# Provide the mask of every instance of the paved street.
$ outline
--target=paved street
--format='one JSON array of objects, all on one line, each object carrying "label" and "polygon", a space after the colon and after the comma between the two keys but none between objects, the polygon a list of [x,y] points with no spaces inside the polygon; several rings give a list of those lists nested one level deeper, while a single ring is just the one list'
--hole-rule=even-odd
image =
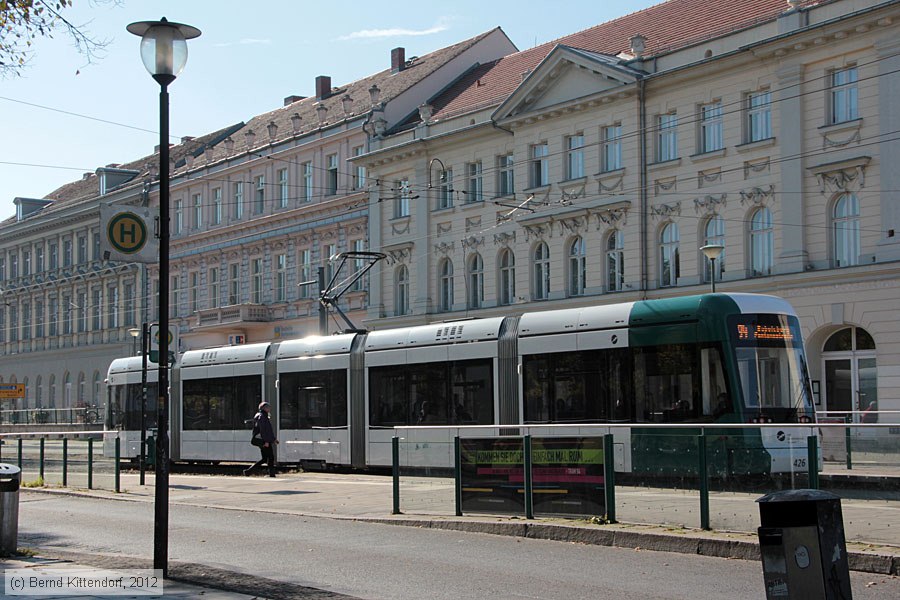
[{"label": "paved street", "polygon": [[[170,524],[170,561],[186,562],[364,598],[603,598],[763,598],[761,570],[758,562],[619,548],[383,525],[337,519],[255,512],[265,508],[267,494],[258,490],[244,496],[244,510],[227,510],[185,506],[173,501]],[[21,510],[21,546],[148,558],[152,553],[152,512],[145,503],[24,492]],[[865,599],[896,598],[900,593],[900,578],[853,572],[854,597]],[[300,506],[313,495],[287,494]]]}]

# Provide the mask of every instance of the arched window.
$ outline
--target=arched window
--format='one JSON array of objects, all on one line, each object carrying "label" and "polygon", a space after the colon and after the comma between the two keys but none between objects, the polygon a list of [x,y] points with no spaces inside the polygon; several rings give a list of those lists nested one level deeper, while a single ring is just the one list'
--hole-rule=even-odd
[{"label": "arched window", "polygon": [[72,387],[71,376],[68,372],[64,375],[63,384],[63,400],[64,400],[62,408],[71,408],[73,403],[72,394],[73,392]]},{"label": "arched window", "polygon": [[607,238],[606,249],[606,261],[607,291],[611,292],[622,291],[624,287],[624,234],[619,230],[613,230]]},{"label": "arched window", "polygon": [[853,194],[848,193],[842,195],[835,203],[832,215],[834,264],[836,268],[855,265],[859,263],[860,248],[859,225],[859,203],[857,197]]},{"label": "arched window", "polygon": [[586,285],[586,252],[584,239],[579,236],[574,239],[569,247],[569,262],[568,267],[569,281],[568,292],[570,296],[579,296],[584,294]]},{"label": "arched window", "polygon": [[550,257],[549,248],[545,242],[541,242],[534,248],[533,259],[534,278],[533,287],[533,298],[536,300],[545,300],[549,298],[550,286]]},{"label": "arched window", "polygon": [[[723,218],[718,215],[713,215],[707,222],[705,228],[704,245],[719,245],[725,248],[725,223]],[[724,249],[715,261],[715,274],[710,271],[712,263],[701,251],[700,256],[701,260],[704,265],[704,278],[708,283],[714,276],[717,281],[721,281],[725,268],[726,251]]]},{"label": "arched window", "polygon": [[42,380],[42,376],[37,376],[35,384],[35,407],[39,408],[43,406],[43,399]]},{"label": "arched window", "polygon": [[501,252],[499,264],[499,303],[503,305],[511,305],[515,300],[515,258],[513,252],[507,248]]},{"label": "arched window", "polygon": [[477,252],[469,259],[468,266],[468,276],[469,280],[468,291],[469,296],[468,301],[469,308],[479,308],[483,305],[484,297],[484,274],[482,257]]},{"label": "arched window", "polygon": [[395,315],[406,315],[409,311],[409,271],[406,265],[401,265],[396,272]]},{"label": "arched window", "polygon": [[86,384],[86,376],[82,371],[78,377],[77,400],[76,407],[82,407],[86,405],[87,395]]},{"label": "arched window", "polygon": [[770,210],[762,206],[751,215],[750,224],[750,268],[752,276],[766,276],[771,275],[774,261],[774,236],[772,224],[772,216]]},{"label": "arched window", "polygon": [[101,376],[99,371],[95,371],[93,375],[91,406],[101,406],[101,382],[102,384]]},{"label": "arched window", "polygon": [[679,232],[677,224],[673,223],[669,223],[663,229],[660,236],[660,284],[662,287],[675,286],[680,275],[679,254]]},{"label": "arched window", "polygon": [[56,408],[56,384],[55,375],[51,374],[49,379],[48,400],[48,408]]},{"label": "arched window", "polygon": [[440,275],[439,286],[439,309],[442,311],[448,311],[452,310],[454,299],[453,270],[453,262],[446,257],[441,263],[439,271]]},{"label": "arched window", "polygon": [[29,379],[26,375],[23,380],[25,391],[25,396],[22,400],[22,404],[18,407],[24,409],[28,408],[29,401],[31,393],[31,389],[29,385]]}]

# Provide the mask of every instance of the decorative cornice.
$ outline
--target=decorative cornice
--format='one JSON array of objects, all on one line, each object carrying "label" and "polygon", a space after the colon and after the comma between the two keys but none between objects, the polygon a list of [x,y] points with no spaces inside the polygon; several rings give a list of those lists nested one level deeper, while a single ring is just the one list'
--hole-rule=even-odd
[{"label": "decorative cornice", "polygon": [[759,187],[754,187],[748,190],[740,190],[741,205],[765,206],[768,204],[769,200],[774,198],[775,186],[770,184],[767,189]]},{"label": "decorative cornice", "polygon": [[444,242],[439,243],[434,245],[435,251],[440,253],[445,256],[455,251],[455,242],[449,242],[451,243]]},{"label": "decorative cornice", "polygon": [[694,199],[695,213],[713,214],[717,212],[720,207],[724,209],[727,203],[727,194],[724,193],[718,196],[708,195],[702,198],[698,198]]},{"label": "decorative cornice", "polygon": [[748,179],[751,175],[751,173],[757,173],[768,172],[770,167],[770,157],[766,157],[763,159],[752,161],[745,161],[743,170],[744,172],[744,180]]},{"label": "decorative cornice", "polygon": [[668,178],[654,180],[654,195],[658,196],[668,192],[672,192],[676,190],[677,186],[677,177],[670,177]]},{"label": "decorative cornice", "polygon": [[698,188],[705,187],[707,184],[721,181],[722,176],[721,167],[717,167],[706,171],[699,171],[697,176]]},{"label": "decorative cornice", "polygon": [[473,235],[463,239],[461,242],[463,249],[470,250],[475,250],[480,246],[484,245],[485,241],[485,237],[483,236],[477,237]]},{"label": "decorative cornice", "polygon": [[680,201],[673,204],[661,204],[657,206],[652,206],[651,211],[652,215],[663,218],[667,218],[673,216],[681,216],[681,203]]},{"label": "decorative cornice", "polygon": [[391,224],[392,233],[395,235],[400,235],[408,233],[410,229],[410,220],[406,219],[401,222],[395,222]]},{"label": "decorative cornice", "polygon": [[567,232],[574,234],[580,233],[584,229],[587,227],[588,221],[587,217],[582,216],[574,217],[561,219],[558,221],[561,235]]},{"label": "decorative cornice", "polygon": [[526,242],[531,241],[532,238],[537,239],[542,239],[549,233],[550,229],[549,225],[535,224],[537,225],[523,225],[523,229],[525,230]]},{"label": "decorative cornice", "polygon": [[495,246],[499,245],[502,246],[508,246],[515,243],[516,239],[516,231],[506,232],[495,233],[493,237]]},{"label": "decorative cornice", "polygon": [[807,168],[818,178],[821,194],[851,192],[857,192],[865,187],[865,170],[871,159],[868,155],[842,161]]},{"label": "decorative cornice", "polygon": [[387,254],[388,264],[391,265],[407,263],[411,256],[412,245],[405,246],[392,249],[386,249],[385,252]]},{"label": "decorative cornice", "polygon": [[618,228],[625,225],[627,221],[628,207],[623,206],[601,210],[596,213],[597,219],[597,230],[599,231],[604,226]]}]

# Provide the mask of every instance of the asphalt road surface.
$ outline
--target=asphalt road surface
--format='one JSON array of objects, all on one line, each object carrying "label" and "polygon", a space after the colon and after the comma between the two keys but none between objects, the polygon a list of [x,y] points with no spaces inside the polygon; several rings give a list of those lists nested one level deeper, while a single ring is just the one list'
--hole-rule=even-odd
[{"label": "asphalt road surface", "polygon": [[[253,512],[253,495],[248,495],[247,510],[228,510],[175,506],[170,507],[169,561],[185,561],[365,598],[442,599],[474,598],[511,599],[515,598],[718,599],[765,599],[760,563],[688,555],[406,527],[279,514]],[[21,497],[19,546],[37,549],[55,548],[88,553],[119,554],[149,558],[153,555],[153,507],[149,504],[24,492]],[[900,578],[852,572],[853,595],[856,600],[900,598]]]}]

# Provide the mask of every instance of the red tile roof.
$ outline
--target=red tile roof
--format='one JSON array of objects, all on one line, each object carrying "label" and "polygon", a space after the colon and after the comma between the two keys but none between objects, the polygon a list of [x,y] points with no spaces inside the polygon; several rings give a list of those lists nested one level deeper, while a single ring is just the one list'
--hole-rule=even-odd
[{"label": "red tile roof", "polygon": [[[652,56],[772,20],[789,8],[786,0],[671,0],[515,54],[510,55],[477,68],[458,81],[433,102],[433,120],[447,118],[499,104],[509,96],[522,81],[524,73],[533,69],[556,45],[561,44],[594,52],[613,55],[629,51],[631,37],[639,34],[645,37],[645,56]],[[827,1],[806,0],[802,5],[809,6]]]}]

